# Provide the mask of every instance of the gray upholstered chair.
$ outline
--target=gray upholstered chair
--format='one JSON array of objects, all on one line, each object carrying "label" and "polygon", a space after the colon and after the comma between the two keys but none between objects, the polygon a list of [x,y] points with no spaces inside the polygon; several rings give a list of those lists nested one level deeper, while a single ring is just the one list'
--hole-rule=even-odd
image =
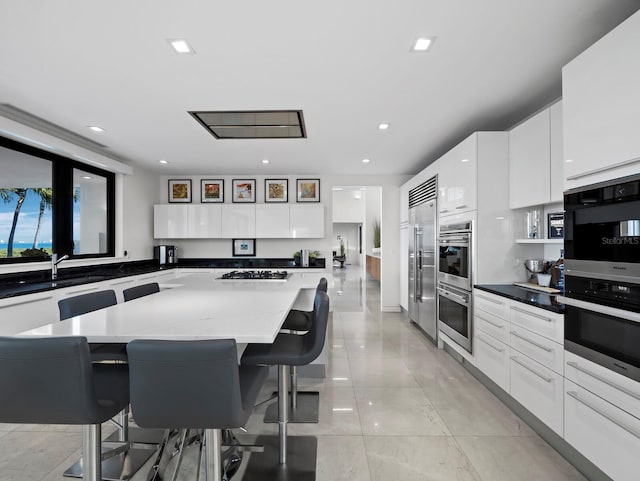
[{"label": "gray upholstered chair", "polygon": [[319,356],[323,348],[326,337],[329,309],[329,296],[324,292],[320,291],[316,293],[314,304],[314,320],[309,331],[303,335],[284,333],[279,333],[272,344],[249,344],[242,355],[241,365],[278,365],[278,402],[279,446],[279,464],[285,464],[287,457],[287,424],[288,420],[287,397],[288,390],[287,381],[287,366],[297,366],[309,364]]},{"label": "gray upholstered chair", "polygon": [[142,297],[157,293],[160,291],[159,284],[154,282],[133,287],[123,290],[123,296],[125,302]]},{"label": "gray upholstered chair", "polygon": [[26,338],[0,337],[0,423],[30,423],[83,425],[83,480],[98,481],[102,480],[101,461],[101,424],[125,408],[129,401],[129,389],[128,368],[126,364],[92,364],[86,337]]},{"label": "gray upholstered chair", "polygon": [[[118,304],[114,290],[104,290],[75,296],[59,300],[58,303],[61,321],[77,316],[112,306]],[[90,348],[91,352],[91,357],[94,362],[105,361],[127,361],[125,344],[92,344]]]},{"label": "gray upholstered chair", "polygon": [[[319,391],[306,391],[299,393],[297,385],[298,377],[297,366],[293,365],[289,367],[290,375],[290,405],[291,409],[289,417],[289,422],[298,423],[317,423],[319,420]],[[288,314],[282,327],[283,330],[294,331],[297,335],[307,331],[311,328],[315,313],[315,305],[312,311],[305,311],[292,309]],[[277,422],[278,415],[274,404],[267,409],[265,416],[265,422],[270,423]],[[328,286],[327,278],[320,279],[315,292],[327,292]]]},{"label": "gray upholstered chair", "polygon": [[204,446],[208,481],[223,479],[222,449],[222,430],[241,427],[246,423],[268,372],[267,368],[262,366],[238,366],[236,342],[232,339],[195,341],[135,340],[129,343],[127,348],[129,359],[132,411],[138,425],[147,428],[205,429]]}]

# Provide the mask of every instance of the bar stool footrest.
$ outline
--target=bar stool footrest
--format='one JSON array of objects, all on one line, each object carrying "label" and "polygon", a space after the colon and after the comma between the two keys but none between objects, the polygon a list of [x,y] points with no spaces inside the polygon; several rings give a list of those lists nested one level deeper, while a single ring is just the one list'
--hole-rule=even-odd
[{"label": "bar stool footrest", "polygon": [[[147,461],[154,453],[154,450],[144,449],[133,449],[129,448],[124,452],[102,460],[102,480],[111,481],[129,480]],[[80,459],[63,473],[64,477],[82,478],[83,474],[82,462]],[[108,446],[103,446],[102,453],[108,453],[110,450]]]}]

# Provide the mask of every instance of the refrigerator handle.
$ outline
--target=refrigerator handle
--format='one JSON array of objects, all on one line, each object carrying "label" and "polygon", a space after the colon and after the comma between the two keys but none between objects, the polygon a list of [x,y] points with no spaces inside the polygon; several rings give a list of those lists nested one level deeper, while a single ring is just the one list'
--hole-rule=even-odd
[{"label": "refrigerator handle", "polygon": [[[413,301],[418,303],[418,275],[419,275],[417,267],[418,265],[418,259],[419,257],[417,247],[418,249],[418,227],[414,225],[414,230],[413,234],[414,240],[414,287],[413,291],[414,293],[414,297]],[[421,294],[420,297],[421,300]]]},{"label": "refrigerator handle", "polygon": [[[417,283],[416,296],[418,302],[422,302],[423,292],[422,293],[423,287],[422,276],[423,250],[417,250],[417,262],[416,279]],[[418,228],[416,229],[417,233],[417,238],[418,242],[417,246],[422,246],[421,239],[421,235]]]}]

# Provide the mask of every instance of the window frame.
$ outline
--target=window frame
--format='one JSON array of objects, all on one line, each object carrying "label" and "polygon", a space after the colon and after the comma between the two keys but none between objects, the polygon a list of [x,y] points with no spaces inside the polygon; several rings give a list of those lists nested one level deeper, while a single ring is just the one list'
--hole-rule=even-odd
[{"label": "window frame", "polygon": [[[54,202],[51,207],[52,217],[52,251],[60,255],[68,254],[71,259],[85,259],[115,257],[116,220],[115,197],[115,173],[84,163],[4,137],[0,135],[0,146],[12,150],[43,159],[51,162],[51,176]],[[106,178],[107,206],[107,248],[105,253],[73,254],[73,169],[80,169]],[[0,259],[0,265],[40,262],[51,259],[48,257],[12,257]]]}]

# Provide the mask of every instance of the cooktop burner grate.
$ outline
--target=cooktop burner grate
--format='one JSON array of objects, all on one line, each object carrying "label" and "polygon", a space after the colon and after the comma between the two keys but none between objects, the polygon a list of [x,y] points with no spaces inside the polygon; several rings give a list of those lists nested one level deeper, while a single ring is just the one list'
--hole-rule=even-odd
[{"label": "cooktop burner grate", "polygon": [[252,270],[248,271],[233,271],[224,274],[217,279],[227,279],[236,280],[240,279],[253,280],[286,280],[289,275],[287,271],[256,270]]}]

